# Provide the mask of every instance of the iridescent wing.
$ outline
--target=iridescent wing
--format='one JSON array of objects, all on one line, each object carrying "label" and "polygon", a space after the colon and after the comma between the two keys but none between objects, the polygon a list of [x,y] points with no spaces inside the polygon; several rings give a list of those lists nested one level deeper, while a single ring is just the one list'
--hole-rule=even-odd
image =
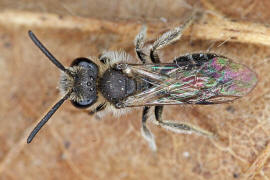
[{"label": "iridescent wing", "polygon": [[134,65],[128,64],[125,72],[133,74],[132,76],[137,78],[138,82],[143,82],[148,85],[148,87],[134,95],[130,96],[122,102],[125,107],[151,105],[185,104],[215,104],[229,102],[248,94],[255,86],[257,81],[256,73],[254,72],[244,65],[236,63],[225,57],[212,54],[193,54],[188,56],[182,56],[175,59],[173,63],[165,64],[154,64]]}]

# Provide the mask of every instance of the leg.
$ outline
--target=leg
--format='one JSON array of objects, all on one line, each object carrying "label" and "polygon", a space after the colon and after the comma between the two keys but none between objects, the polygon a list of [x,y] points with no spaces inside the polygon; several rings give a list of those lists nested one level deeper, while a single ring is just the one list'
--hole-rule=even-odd
[{"label": "leg", "polygon": [[134,42],[135,44],[135,49],[137,56],[141,61],[144,65],[146,62],[147,56],[143,51],[144,46],[144,42],[146,38],[146,34],[147,28],[146,26],[142,26],[141,30],[137,36],[136,37]]},{"label": "leg", "polygon": [[121,62],[126,63],[132,63],[133,61],[132,62],[132,57],[130,55],[123,51],[107,51],[103,52],[99,57],[99,60],[104,64],[111,66],[111,67],[116,64]]},{"label": "leg", "polygon": [[107,64],[108,60],[109,61],[111,60],[107,57],[103,57],[103,55],[102,53],[99,57],[100,62],[104,64]]},{"label": "leg", "polygon": [[160,63],[160,60],[157,51],[158,50],[174,42],[180,38],[184,30],[188,28],[193,22],[195,18],[195,15],[193,15],[188,19],[187,19],[185,23],[182,26],[174,28],[174,29],[169,31],[165,33],[153,43],[152,47],[150,50],[150,57],[152,62],[155,63]]},{"label": "leg", "polygon": [[159,125],[164,128],[168,130],[170,130],[177,133],[183,133],[187,134],[196,133],[200,135],[204,135],[209,137],[213,137],[216,136],[212,133],[208,131],[202,129],[198,127],[185,123],[179,123],[168,121],[164,121],[162,120],[162,116],[163,106],[156,106],[155,109],[155,117],[158,125]]},{"label": "leg", "polygon": [[106,107],[106,103],[101,103],[103,104],[99,104],[95,109],[90,111],[89,114],[92,115],[96,113],[105,109]]},{"label": "leg", "polygon": [[156,146],[153,134],[151,132],[147,127],[146,124],[148,117],[148,115],[150,108],[149,106],[145,106],[143,110],[142,121],[142,126],[141,131],[142,135],[144,138],[148,143],[150,147],[153,151],[156,151]]},{"label": "leg", "polygon": [[162,118],[163,106],[155,106],[155,117],[158,122],[162,122]]}]

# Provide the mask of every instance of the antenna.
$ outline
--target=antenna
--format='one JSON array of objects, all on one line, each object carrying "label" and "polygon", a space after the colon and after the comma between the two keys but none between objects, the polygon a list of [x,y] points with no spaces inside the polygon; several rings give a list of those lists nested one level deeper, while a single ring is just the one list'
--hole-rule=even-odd
[{"label": "antenna", "polygon": [[[40,121],[32,131],[27,139],[27,143],[31,143],[31,142],[35,136],[40,130],[47,122],[51,117],[58,109],[64,102],[66,100],[67,100],[72,92],[72,90],[69,90],[66,95],[59,100],[50,110]],[[30,29],[28,33],[31,39],[40,50],[47,56],[49,60],[61,70],[66,73],[69,74],[71,74],[68,69],[67,69],[51,54],[43,44],[42,44],[31,30]]]},{"label": "antenna", "polygon": [[66,95],[57,102],[50,110],[41,120],[32,131],[27,139],[27,142],[28,144],[31,143],[31,142],[35,136],[39,131],[46,123],[57,110],[63,103],[66,99],[67,100],[70,95],[72,91],[69,91]]},{"label": "antenna", "polygon": [[47,56],[50,61],[54,64],[61,70],[65,72],[68,70],[52,55],[43,44],[42,44],[31,30],[29,30],[28,33],[31,39],[40,50]]}]

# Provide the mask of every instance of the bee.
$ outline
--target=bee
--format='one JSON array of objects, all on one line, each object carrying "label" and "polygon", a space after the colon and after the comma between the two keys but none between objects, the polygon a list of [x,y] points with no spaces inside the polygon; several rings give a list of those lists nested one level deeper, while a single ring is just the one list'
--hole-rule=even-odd
[{"label": "bee", "polygon": [[131,62],[131,56],[124,52],[112,51],[105,52],[97,58],[92,57],[88,58],[82,57],[76,58],[72,63],[70,67],[64,67],[46,48],[38,39],[31,30],[29,36],[35,44],[61,72],[59,84],[59,89],[62,97],[49,111],[41,120],[29,135],[26,143],[30,143],[39,131],[63,103],[69,99],[75,107],[81,108],[85,108],[93,114],[105,110],[111,110],[116,115],[122,114],[124,109],[132,107],[143,107],[141,132],[143,137],[148,143],[151,149],[155,151],[157,149],[154,136],[148,128],[146,123],[149,118],[150,108],[154,106],[154,123],[169,130],[179,133],[195,133],[212,137],[216,135],[212,133],[190,124],[163,120],[162,115],[164,105],[183,105],[187,104],[200,105],[216,104],[230,102],[248,94],[256,85],[257,80],[256,73],[249,69],[247,66],[237,63],[226,57],[212,53],[197,53],[180,56],[173,59],[171,63],[161,63],[158,53],[158,50],[174,42],[180,38],[184,30],[188,28],[194,20],[194,16],[191,16],[184,24],[169,31],[163,34],[148,48],[145,47],[146,33],[147,29],[144,25],[141,30],[135,38],[135,50],[137,57],[141,62],[141,64],[135,64]]}]

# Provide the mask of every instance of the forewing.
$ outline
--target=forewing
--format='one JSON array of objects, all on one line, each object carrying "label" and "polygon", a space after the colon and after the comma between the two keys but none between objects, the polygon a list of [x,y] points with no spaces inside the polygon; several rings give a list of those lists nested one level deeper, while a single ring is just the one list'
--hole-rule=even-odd
[{"label": "forewing", "polygon": [[213,55],[211,59],[204,59],[206,58],[196,59],[186,58],[186,59],[179,57],[173,62],[175,63],[165,64],[128,65],[127,69],[136,77],[138,81],[148,82],[150,87],[134,95],[129,97],[123,102],[125,106],[161,105],[172,104],[214,104],[232,101],[245,95],[251,91],[255,86],[257,81],[256,74],[244,65],[236,63],[225,57]]}]

